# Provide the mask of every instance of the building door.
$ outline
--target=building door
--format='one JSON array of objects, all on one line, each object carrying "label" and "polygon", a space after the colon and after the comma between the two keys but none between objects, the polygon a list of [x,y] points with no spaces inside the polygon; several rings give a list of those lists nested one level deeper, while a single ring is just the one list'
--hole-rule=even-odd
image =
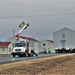
[{"label": "building door", "polygon": [[62,45],[62,48],[65,48],[65,44],[66,40],[65,39],[65,34],[62,34],[62,40],[60,41]]},{"label": "building door", "polygon": [[65,42],[63,40],[62,44],[62,48],[65,48]]}]

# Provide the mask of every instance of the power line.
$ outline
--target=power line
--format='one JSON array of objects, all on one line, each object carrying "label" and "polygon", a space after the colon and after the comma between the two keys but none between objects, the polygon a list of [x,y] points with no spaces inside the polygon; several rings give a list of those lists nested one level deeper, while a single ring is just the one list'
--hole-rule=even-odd
[{"label": "power line", "polygon": [[7,19],[20,18],[28,18],[41,17],[47,17],[52,16],[56,16],[69,15],[75,15],[75,13],[60,13],[58,14],[46,14],[34,15],[28,15],[24,16],[26,15],[22,16],[0,16],[0,19]]}]

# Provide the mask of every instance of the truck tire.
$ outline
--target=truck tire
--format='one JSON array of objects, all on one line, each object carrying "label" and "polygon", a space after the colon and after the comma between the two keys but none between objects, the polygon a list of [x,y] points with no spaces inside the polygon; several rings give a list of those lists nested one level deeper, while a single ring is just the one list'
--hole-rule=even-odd
[{"label": "truck tire", "polygon": [[30,57],[30,55],[27,56]]},{"label": "truck tire", "polygon": [[33,53],[31,56],[33,57]]},{"label": "truck tire", "polygon": [[19,55],[19,57],[24,57],[21,55]]},{"label": "truck tire", "polygon": [[26,57],[26,55],[23,56]]},{"label": "truck tire", "polygon": [[14,53],[13,56],[14,57],[15,57]]}]

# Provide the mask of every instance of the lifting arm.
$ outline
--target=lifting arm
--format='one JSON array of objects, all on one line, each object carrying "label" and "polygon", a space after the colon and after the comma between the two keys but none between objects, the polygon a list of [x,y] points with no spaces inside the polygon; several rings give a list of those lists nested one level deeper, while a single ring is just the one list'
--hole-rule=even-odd
[{"label": "lifting arm", "polygon": [[19,40],[19,36],[21,32],[29,26],[28,22],[27,24],[25,24],[24,20],[19,26],[21,29],[20,30],[16,35],[16,40]]}]

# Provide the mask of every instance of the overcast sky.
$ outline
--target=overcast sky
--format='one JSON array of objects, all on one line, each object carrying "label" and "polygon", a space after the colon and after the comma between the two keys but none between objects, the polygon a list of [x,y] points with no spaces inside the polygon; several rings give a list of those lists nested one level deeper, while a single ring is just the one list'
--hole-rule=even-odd
[{"label": "overcast sky", "polygon": [[75,30],[75,0],[0,0],[0,40],[4,40],[12,36],[13,36],[13,29],[15,30],[15,34],[19,31],[19,27],[18,27],[21,22],[24,21],[25,21],[25,22],[30,24],[30,27],[22,32],[21,35],[25,36],[34,37],[38,40],[49,39],[53,39],[53,32],[54,32],[65,27],[67,27],[71,29]]}]

